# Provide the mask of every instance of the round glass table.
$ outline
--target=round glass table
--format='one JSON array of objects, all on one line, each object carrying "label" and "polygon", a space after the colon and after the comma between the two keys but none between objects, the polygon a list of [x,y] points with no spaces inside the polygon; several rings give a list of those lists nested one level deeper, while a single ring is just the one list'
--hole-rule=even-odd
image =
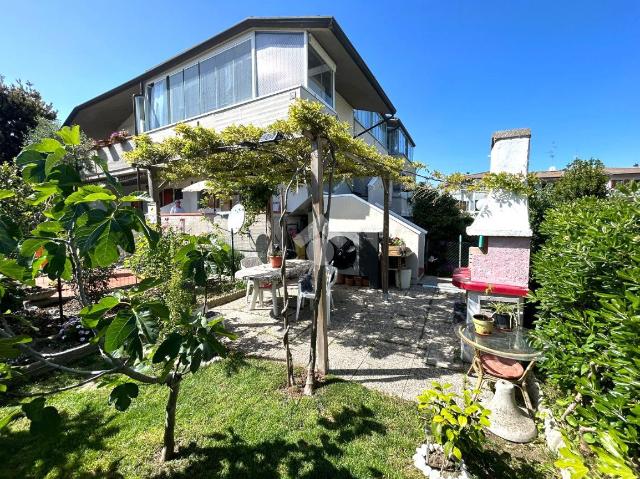
[{"label": "round glass table", "polygon": [[[528,337],[528,331],[522,328],[517,328],[511,331],[495,330],[489,335],[481,335],[476,333],[473,324],[465,324],[458,328],[457,334],[463,342],[474,349],[474,356],[470,367],[467,373],[468,377],[473,370],[477,376],[476,390],[480,389],[482,382],[486,380],[494,382],[506,379],[521,390],[526,407],[531,411],[532,407],[527,390],[527,378],[537,359],[541,356],[541,352],[532,347]],[[528,362],[527,367],[521,369],[521,374],[517,377],[507,378],[494,374],[483,366],[483,357],[486,353],[499,358],[504,358],[517,361]]]},{"label": "round glass table", "polygon": [[531,346],[528,336],[528,330],[521,328],[517,328],[511,331],[497,330],[495,328],[492,334],[486,335],[477,334],[472,324],[459,326],[458,335],[462,341],[478,351],[489,353],[500,357],[512,359],[520,361],[535,361],[542,354]]}]

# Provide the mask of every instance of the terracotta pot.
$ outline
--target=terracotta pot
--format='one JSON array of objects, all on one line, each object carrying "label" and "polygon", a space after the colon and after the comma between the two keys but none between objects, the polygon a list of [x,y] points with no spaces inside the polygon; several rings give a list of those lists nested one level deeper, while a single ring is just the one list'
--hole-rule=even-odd
[{"label": "terracotta pot", "polygon": [[269,257],[272,268],[280,268],[282,265],[282,256],[271,256]]},{"label": "terracotta pot", "polygon": [[354,285],[359,287],[362,286],[362,277],[358,276],[356,276],[352,279],[354,279]]},{"label": "terracotta pot", "polygon": [[368,278],[362,278],[362,286],[365,287],[369,287],[370,283]]},{"label": "terracotta pot", "polygon": [[345,276],[345,284],[348,286],[353,286],[354,282],[354,278],[351,276]]},{"label": "terracotta pot", "polygon": [[338,272],[336,280],[336,284],[344,284],[345,280],[345,276],[343,274],[339,273]]},{"label": "terracotta pot", "polygon": [[480,335],[489,335],[492,333],[494,324],[493,319],[486,315],[482,314],[474,314],[473,317],[473,321],[476,333]]}]

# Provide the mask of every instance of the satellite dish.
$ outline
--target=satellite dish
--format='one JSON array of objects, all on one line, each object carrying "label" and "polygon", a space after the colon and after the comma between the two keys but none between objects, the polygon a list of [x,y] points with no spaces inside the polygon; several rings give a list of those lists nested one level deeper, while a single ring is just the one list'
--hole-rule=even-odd
[{"label": "satellite dish", "polygon": [[231,210],[228,217],[228,229],[234,233],[237,233],[242,227],[244,223],[245,217],[245,210],[243,204],[236,204]]}]

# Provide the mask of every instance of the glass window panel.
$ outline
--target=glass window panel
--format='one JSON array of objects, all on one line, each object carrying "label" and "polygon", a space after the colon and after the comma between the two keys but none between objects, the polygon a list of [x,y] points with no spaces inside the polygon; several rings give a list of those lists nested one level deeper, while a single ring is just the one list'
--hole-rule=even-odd
[{"label": "glass window panel", "polygon": [[308,47],[308,87],[325,102],[329,105],[333,107],[333,71],[317,52],[316,52],[310,44]]},{"label": "glass window panel", "polygon": [[195,65],[184,70],[184,98],[185,118],[190,118],[198,115],[201,113],[200,106],[200,82],[198,65]]},{"label": "glass window panel", "polygon": [[170,123],[175,123],[184,120],[185,116],[184,91],[183,88],[183,71],[174,74],[169,77],[169,95],[170,117]]},{"label": "glass window panel", "polygon": [[164,79],[157,81],[148,87],[148,95],[150,110],[148,118],[148,129],[155,129],[168,124],[168,105],[166,87],[166,82]]},{"label": "glass window panel", "polygon": [[246,41],[200,63],[200,75],[202,91],[202,102],[203,112],[213,110],[249,99],[252,95],[251,45],[250,41]]},{"label": "glass window panel", "polygon": [[134,95],[135,120],[135,135],[139,134],[145,131],[145,99],[143,95]]},{"label": "glass window panel", "polygon": [[256,33],[257,86],[258,95],[262,96],[296,86],[304,84],[304,35],[300,33]]},{"label": "glass window panel", "polygon": [[201,92],[202,96],[201,103],[203,112],[214,110],[217,108],[216,85],[215,56],[200,63],[200,72]]}]

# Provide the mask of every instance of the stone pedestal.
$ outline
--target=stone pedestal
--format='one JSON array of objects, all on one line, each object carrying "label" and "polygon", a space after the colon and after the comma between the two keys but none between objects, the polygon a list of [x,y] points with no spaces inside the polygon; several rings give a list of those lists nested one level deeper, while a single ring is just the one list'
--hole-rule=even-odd
[{"label": "stone pedestal", "polygon": [[533,441],[537,435],[537,431],[535,423],[515,402],[515,386],[510,382],[503,380],[498,380],[496,383],[494,396],[486,407],[491,411],[490,419],[491,425],[488,429],[492,433],[509,441],[519,443],[525,443]]}]

